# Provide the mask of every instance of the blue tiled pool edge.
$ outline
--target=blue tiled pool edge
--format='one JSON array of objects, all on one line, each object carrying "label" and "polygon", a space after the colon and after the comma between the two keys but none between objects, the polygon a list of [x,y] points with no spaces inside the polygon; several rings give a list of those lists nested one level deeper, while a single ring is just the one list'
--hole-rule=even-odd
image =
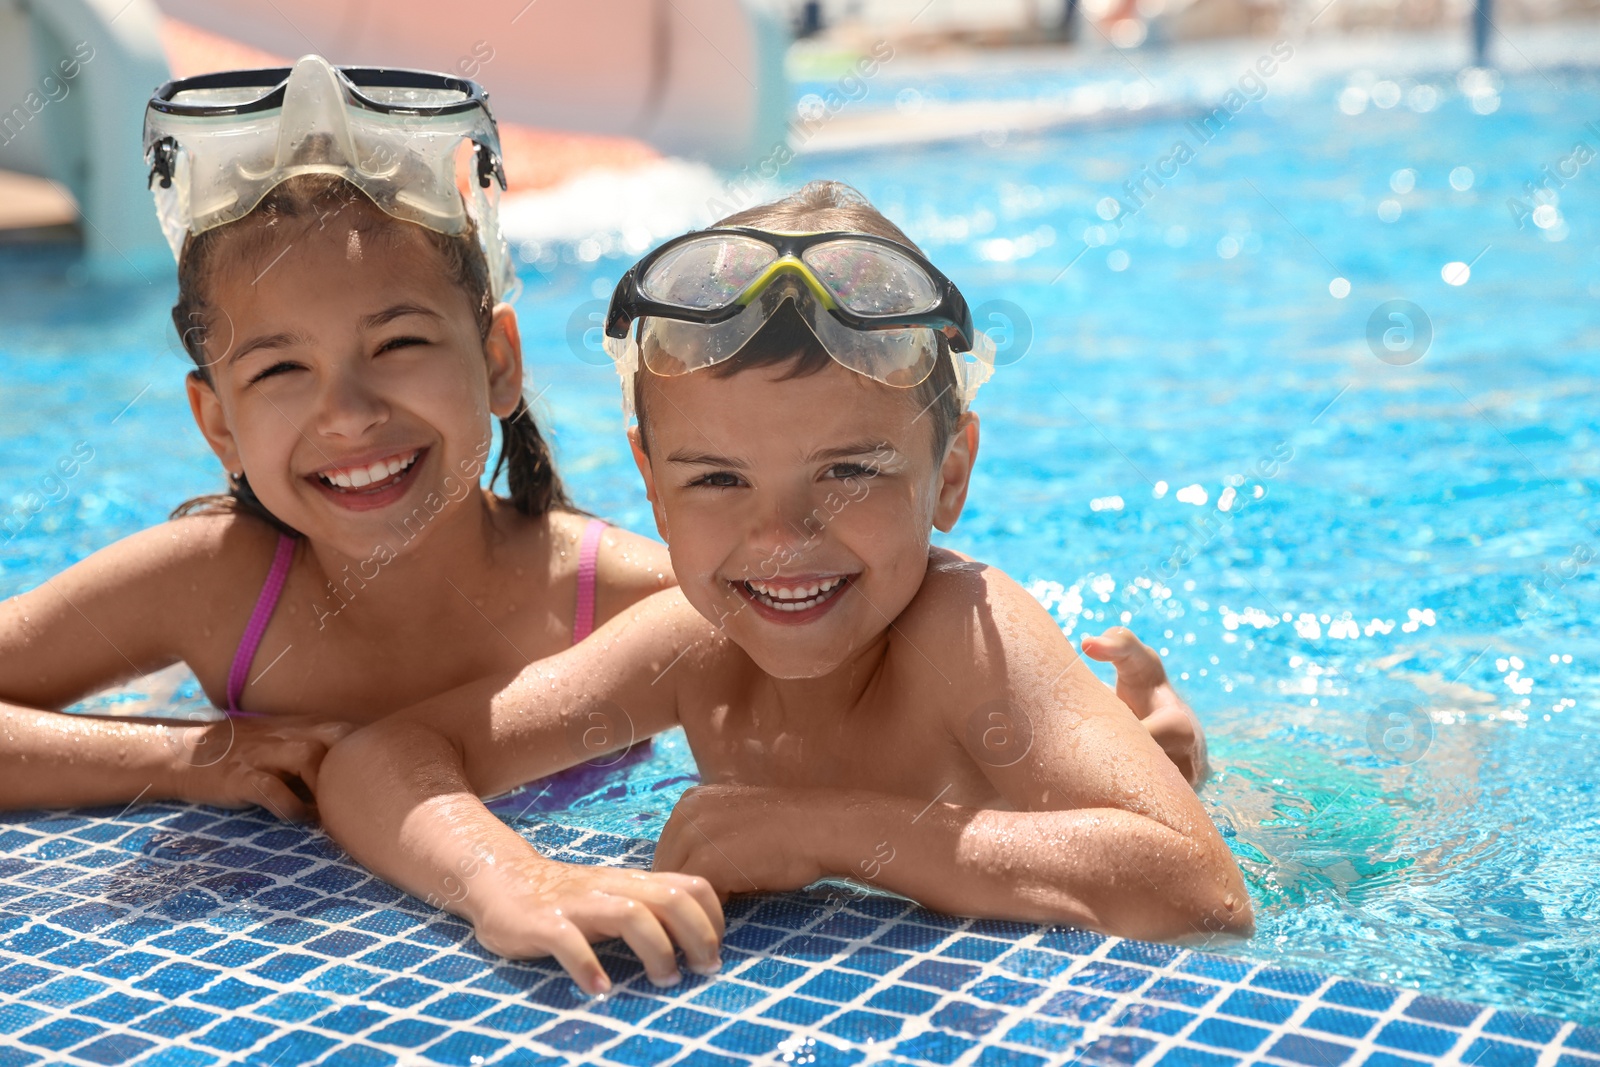
[{"label": "blue tiled pool edge", "polygon": [[[1172,946],[1116,939],[1071,929],[950,918],[882,897],[841,903],[789,893],[731,904],[722,975],[657,991],[620,943],[601,949],[617,989],[605,999],[584,999],[552,962],[506,963],[476,946],[466,925],[400,893],[351,863],[322,833],[260,815],[151,803],[128,811],[0,814],[0,1067],[39,1063],[336,1065],[613,1063],[625,1067],[733,1067],[754,1062],[829,1065],[896,1062],[1028,1067],[1075,1062],[1150,1067],[1222,1067],[1257,1062],[1328,1067],[1461,1063],[1498,1067],[1600,1067],[1600,1028]],[[648,864],[652,842],[551,824],[520,827],[552,856],[587,863]]]}]

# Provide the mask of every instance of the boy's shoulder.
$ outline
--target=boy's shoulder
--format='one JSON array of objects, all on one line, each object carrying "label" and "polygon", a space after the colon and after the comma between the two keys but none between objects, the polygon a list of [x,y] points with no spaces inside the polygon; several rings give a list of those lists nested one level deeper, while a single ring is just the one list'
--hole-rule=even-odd
[{"label": "boy's shoulder", "polygon": [[902,641],[912,653],[904,659],[913,670],[917,663],[941,665],[938,682],[946,690],[953,687],[974,701],[1016,694],[1020,690],[1052,686],[1079,655],[1047,610],[1017,582],[997,568],[946,549],[933,548],[922,587],[890,630],[891,641]]},{"label": "boy's shoulder", "polygon": [[[935,547],[930,549],[928,564],[922,586],[895,625],[900,628],[927,628],[929,633],[969,633],[977,621],[994,616],[1008,617],[1019,612],[1049,617],[1037,600],[1018,583],[996,567],[951,550]],[[1061,633],[1052,624],[1051,628],[1059,638]]]}]

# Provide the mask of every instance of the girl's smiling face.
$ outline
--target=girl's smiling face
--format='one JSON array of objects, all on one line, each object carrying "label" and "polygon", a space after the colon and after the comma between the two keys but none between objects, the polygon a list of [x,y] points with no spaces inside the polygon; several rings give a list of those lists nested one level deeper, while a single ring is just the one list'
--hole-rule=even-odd
[{"label": "girl's smiling face", "polygon": [[291,226],[277,241],[251,242],[251,254],[223,257],[207,293],[211,307],[204,344],[210,383],[192,374],[189,384],[191,408],[209,443],[230,473],[244,472],[259,500],[284,523],[348,556],[365,557],[379,544],[397,545],[397,528],[420,507],[431,518],[440,500],[457,501],[475,490],[489,452],[493,415],[510,416],[521,393],[521,357],[514,313],[504,304],[495,309],[487,338],[482,338],[471,298],[448,275],[441,255],[417,226],[388,219],[369,206],[351,206],[331,220]]},{"label": "girl's smiling face", "polygon": [[648,381],[648,455],[641,449],[638,429],[632,432],[635,454],[683,592],[701,614],[718,625],[768,674],[782,679],[826,676],[877,640],[917,593],[925,576],[932,527],[949,530],[961,511],[977,446],[977,418],[964,414],[941,458],[934,457],[931,420],[918,411],[910,392],[883,385],[829,361],[818,373],[786,379],[787,365],[752,367],[722,379],[707,371]]}]

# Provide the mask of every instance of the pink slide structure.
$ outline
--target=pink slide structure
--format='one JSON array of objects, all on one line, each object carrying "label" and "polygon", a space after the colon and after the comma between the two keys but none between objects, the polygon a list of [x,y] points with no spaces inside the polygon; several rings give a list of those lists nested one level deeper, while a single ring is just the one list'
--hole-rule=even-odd
[{"label": "pink slide structure", "polygon": [[788,92],[783,63],[788,31],[764,9],[742,0],[457,0],[448,4],[426,0],[156,0],[161,12],[203,29],[289,58],[316,51],[336,64],[399,66],[453,72],[479,81],[491,90],[491,104],[498,119],[540,127],[635,137],[666,153],[728,165],[745,164],[783,141]]}]

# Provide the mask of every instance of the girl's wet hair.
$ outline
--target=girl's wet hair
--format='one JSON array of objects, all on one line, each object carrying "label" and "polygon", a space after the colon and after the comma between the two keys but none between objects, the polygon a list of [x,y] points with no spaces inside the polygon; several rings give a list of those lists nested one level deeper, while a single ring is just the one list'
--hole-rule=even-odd
[{"label": "girl's wet hair", "polygon": [[[717,227],[743,226],[772,231],[817,232],[832,230],[861,232],[889,239],[921,253],[913,241],[854,188],[842,182],[821,180],[810,182],[787,197],[732,214],[713,224]],[[785,303],[734,357],[707,369],[706,373],[721,379],[751,368],[789,365],[780,381],[820,373],[833,359],[793,306]],[[909,391],[918,408],[926,410],[933,427],[935,459],[942,459],[960,417],[960,393],[945,337],[937,337],[938,355],[933,371],[926,380]],[[634,410],[638,413],[641,444],[648,453],[644,413],[646,368],[634,375]]]},{"label": "girl's wet hair", "polygon": [[[301,175],[277,185],[244,219],[187,238],[178,268],[179,294],[171,315],[184,348],[196,365],[193,375],[211,385],[210,367],[218,357],[207,355],[206,338],[214,329],[219,309],[210,301],[208,283],[221,270],[258,260],[264,252],[290,239],[289,230],[308,231],[338,217],[342,225],[361,233],[363,239],[393,239],[414,232],[422,234],[438,256],[442,277],[465,292],[472,304],[480,339],[488,338],[494,304],[488,265],[475,231],[450,236],[390,218],[355,186],[336,175]],[[490,480],[491,487],[505,470],[510,504],[525,515],[536,518],[553,509],[575,510],[556,471],[553,456],[525,399],[521,397],[511,417],[500,419],[502,447]],[[192,498],[175,508],[170,517],[226,511],[250,514],[286,534],[299,535],[266,508],[242,474],[232,479],[229,492]]]}]

